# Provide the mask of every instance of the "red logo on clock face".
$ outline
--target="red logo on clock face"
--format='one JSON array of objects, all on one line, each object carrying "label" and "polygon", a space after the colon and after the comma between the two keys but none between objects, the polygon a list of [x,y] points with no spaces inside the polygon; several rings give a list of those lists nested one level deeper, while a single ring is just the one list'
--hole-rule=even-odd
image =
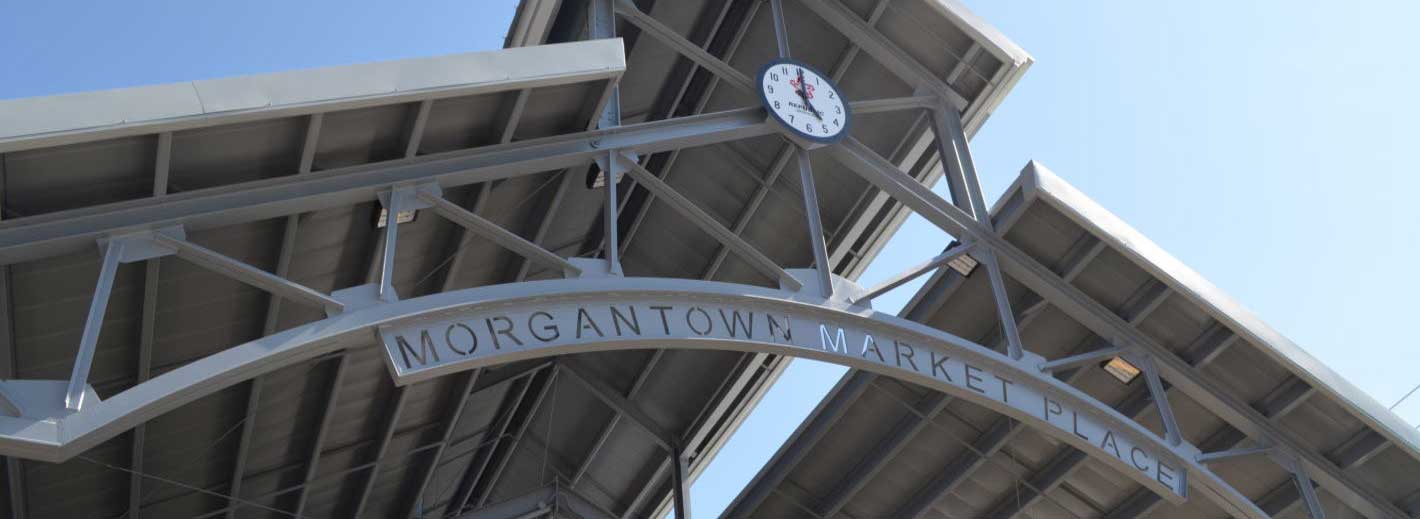
[{"label": "red logo on clock face", "polygon": [[791,86],[797,90],[803,91],[806,97],[811,99],[813,98],[814,86],[811,84],[802,83],[796,79],[791,79],[790,82]]}]

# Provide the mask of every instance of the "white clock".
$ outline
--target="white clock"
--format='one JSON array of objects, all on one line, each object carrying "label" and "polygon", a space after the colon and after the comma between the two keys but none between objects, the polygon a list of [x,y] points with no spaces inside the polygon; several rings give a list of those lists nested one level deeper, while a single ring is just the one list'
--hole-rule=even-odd
[{"label": "white clock", "polygon": [[784,127],[791,138],[806,146],[832,143],[847,135],[850,119],[849,109],[835,85],[825,76],[806,64],[789,59],[777,59],[764,66],[759,73],[759,83],[761,100],[771,117]]}]

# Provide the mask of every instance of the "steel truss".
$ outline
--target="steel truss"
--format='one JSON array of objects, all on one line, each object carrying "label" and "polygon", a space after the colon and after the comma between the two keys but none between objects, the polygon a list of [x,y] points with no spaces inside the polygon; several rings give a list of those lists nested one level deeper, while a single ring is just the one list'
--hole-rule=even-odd
[{"label": "steel truss", "polygon": [[[820,151],[853,171],[894,201],[914,211],[963,243],[881,287],[864,291],[831,276],[823,226],[818,220],[813,177],[804,149],[776,161],[766,187],[792,159],[798,164],[816,270],[794,273],[771,262],[738,235],[744,225],[728,230],[638,162],[638,158],[655,153],[776,134],[758,107],[621,126],[614,80],[594,113],[598,129],[520,142],[509,142],[526,90],[512,106],[500,145],[418,157],[420,134],[429,106],[422,104],[407,137],[405,159],[312,173],[310,161],[320,126],[320,115],[312,117],[299,175],[171,195],[158,188],[152,198],[33,217],[0,228],[0,263],[8,264],[78,251],[99,244],[105,255],[72,377],[61,390],[67,410],[57,424],[42,425],[34,413],[0,418],[13,431],[0,436],[0,453],[10,456],[12,493],[20,483],[14,457],[60,462],[165,412],[236,383],[253,380],[248,413],[255,409],[261,375],[282,366],[333,354],[344,339],[367,333],[374,327],[469,304],[592,294],[615,301],[628,291],[690,294],[820,314],[913,335],[955,356],[976,359],[1060,399],[1089,408],[1095,417],[1132,434],[1188,469],[1190,485],[1233,515],[1261,518],[1268,514],[1208,469],[1203,463],[1243,455],[1267,455],[1295,477],[1300,500],[1314,519],[1324,517],[1312,482],[1369,517],[1405,517],[1403,511],[1341,472],[1345,468],[1289,438],[1262,413],[1194,374],[1194,367],[1227,346],[1227,339],[1212,341],[1197,359],[1182,359],[1137,330],[1129,320],[1104,307],[997,234],[980,191],[960,117],[968,102],[838,1],[800,3],[849,38],[854,45],[918,91],[913,97],[860,101],[849,106],[858,111],[918,110],[929,114],[954,201],[946,201],[852,137]],[[87,385],[88,370],[117,264],[174,255],[273,293],[264,337],[213,355],[149,380],[101,402]],[[326,295],[283,278],[291,247],[286,243],[274,275],[184,240],[185,232],[285,216],[287,242],[293,241],[299,213],[379,199],[390,212],[370,295],[353,289]],[[442,189],[588,165],[601,159],[607,179],[606,266],[595,275],[535,242],[522,239],[441,196]],[[692,281],[619,277],[615,177],[622,171],[779,283],[779,290]],[[390,283],[398,237],[397,210],[425,206],[473,233],[493,240],[527,259],[561,271],[569,279],[477,288],[399,300]],[[997,306],[1006,353],[872,311],[862,303],[968,252],[985,266]],[[1020,341],[1018,318],[1005,287],[1007,274],[1102,337],[1112,338],[1099,349],[1049,361],[1032,356]],[[1107,355],[1124,355],[1143,368],[1149,393],[1134,402],[1153,402],[1167,427],[1162,438],[1147,432],[1130,418],[1139,408],[1115,410],[1074,390],[1051,374]],[[751,78],[641,11],[629,0],[598,1],[597,26],[608,27],[607,10],[682,54],[722,83],[742,90],[752,90]],[[1170,386],[1204,405],[1262,448],[1234,448],[1236,441],[1205,453],[1182,438],[1167,401]],[[582,383],[624,419],[648,432],[670,454],[675,509],[685,512],[687,471],[679,439],[657,428],[627,398],[566,366],[553,368]],[[926,385],[1009,414],[1017,412],[930,377],[842,356],[756,342],[679,342],[670,338],[663,347],[712,347],[750,352],[814,356]],[[273,334],[279,302],[286,300],[324,308],[330,318]],[[389,414],[357,510],[362,509],[406,397],[401,389]],[[322,441],[346,359],[340,355],[327,407],[306,471],[307,485],[316,473]],[[1086,455],[1103,455],[1081,448],[1030,479],[1046,488]],[[1384,442],[1361,437],[1341,457],[1348,465],[1375,454]],[[554,487],[529,498],[535,512],[555,501],[576,502],[575,493]],[[1145,493],[1131,498],[1114,516],[1152,507],[1158,498]],[[1308,393],[1303,386],[1282,396],[1270,412],[1283,413]],[[771,1],[782,53],[787,55],[787,34],[778,0]],[[988,437],[984,452],[999,449],[1013,429],[1008,425]],[[453,416],[429,466],[431,474],[458,416]],[[6,392],[51,390],[8,382],[0,382]],[[903,424],[896,436],[909,437],[922,426],[922,421]],[[856,475],[839,485],[851,495],[865,476]],[[458,402],[466,398],[477,375],[467,375]],[[855,474],[872,474],[880,462],[869,460]],[[926,405],[929,415],[945,405],[945,396]],[[586,344],[586,351],[614,348],[614,343]],[[156,185],[163,186],[166,168],[160,158]],[[896,439],[879,450],[886,457],[901,443]],[[830,514],[845,505],[838,500],[822,506]],[[239,456],[233,486],[241,481],[243,456]],[[500,363],[497,356],[459,370]],[[469,503],[471,485],[457,501]],[[1074,442],[1042,424],[1041,430]],[[296,514],[305,503],[303,487]],[[950,488],[956,477],[936,487]],[[486,505],[486,491],[475,504]]]}]

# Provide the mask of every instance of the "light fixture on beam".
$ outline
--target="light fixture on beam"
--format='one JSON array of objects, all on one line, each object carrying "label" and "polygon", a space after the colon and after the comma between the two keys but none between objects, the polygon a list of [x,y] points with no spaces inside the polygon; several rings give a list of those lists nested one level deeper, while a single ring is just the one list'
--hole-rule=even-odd
[{"label": "light fixture on beam", "polygon": [[1129,384],[1139,376],[1142,372],[1140,368],[1129,362],[1121,357],[1115,356],[1100,365],[1106,372],[1124,384]]},{"label": "light fixture on beam", "polygon": [[964,277],[969,276],[978,265],[980,263],[968,254],[963,254],[948,262],[948,266]]},{"label": "light fixture on beam", "polygon": [[[399,224],[407,224],[415,221],[418,214],[418,210],[404,210],[398,212],[396,222]],[[377,216],[375,224],[375,228],[385,228],[388,223],[388,209],[381,208]]]}]

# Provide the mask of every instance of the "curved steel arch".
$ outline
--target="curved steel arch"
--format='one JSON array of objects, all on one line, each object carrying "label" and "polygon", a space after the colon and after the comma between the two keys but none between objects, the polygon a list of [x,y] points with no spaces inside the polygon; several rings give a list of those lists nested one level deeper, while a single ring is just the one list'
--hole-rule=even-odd
[{"label": "curved steel arch", "polygon": [[[383,338],[391,371],[401,385],[447,373],[518,360],[571,353],[643,348],[724,349],[800,356],[850,366],[933,388],[1023,421],[1045,434],[1076,447],[1172,501],[1184,502],[1190,486],[1228,510],[1246,518],[1268,516],[1196,460],[1200,452],[1187,442],[1175,446],[1102,403],[1040,370],[1043,358],[1029,354],[1018,360],[942,331],[854,304],[844,297],[824,298],[808,287],[797,291],[706,281],[587,274],[583,277],[480,287],[359,308],[234,347],[171,371],[63,418],[0,417],[0,454],[60,462],[161,414],[232,385],[291,364]],[[835,277],[839,295],[863,292],[851,282]],[[798,270],[795,277],[814,279],[811,271]]]}]

